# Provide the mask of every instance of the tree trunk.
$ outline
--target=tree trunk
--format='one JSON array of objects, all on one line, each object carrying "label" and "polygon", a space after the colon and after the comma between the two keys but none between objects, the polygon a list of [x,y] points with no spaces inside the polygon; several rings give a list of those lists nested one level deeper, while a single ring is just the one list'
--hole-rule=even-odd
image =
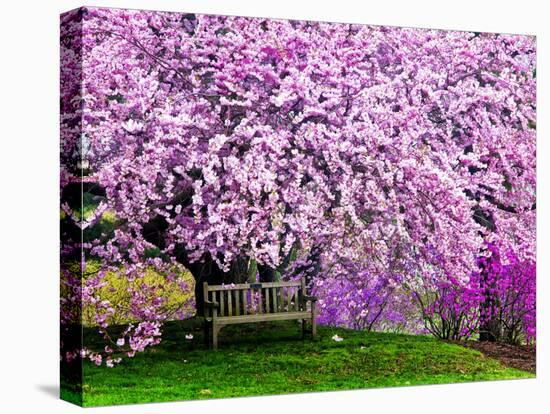
[{"label": "tree trunk", "polygon": [[203,283],[206,282],[213,285],[218,285],[224,283],[234,283],[229,272],[224,272],[210,256],[209,254],[204,261],[190,263],[186,250],[181,246],[176,246],[176,260],[188,269],[193,276],[195,281],[195,290],[194,288],[195,297],[196,314],[203,317],[204,309]]},{"label": "tree trunk", "polygon": [[486,264],[482,263],[480,271],[480,281],[484,294],[484,299],[480,306],[480,328],[479,341],[497,342],[500,338],[500,324],[496,315],[497,305],[497,299],[492,291],[491,284],[495,282],[491,279]]}]

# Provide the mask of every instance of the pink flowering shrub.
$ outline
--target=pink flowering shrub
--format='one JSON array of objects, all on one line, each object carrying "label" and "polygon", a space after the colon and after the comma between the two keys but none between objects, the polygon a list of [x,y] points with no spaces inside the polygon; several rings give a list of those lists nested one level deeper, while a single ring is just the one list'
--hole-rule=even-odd
[{"label": "pink flowering shrub", "polygon": [[318,297],[318,322],[325,325],[346,327],[351,329],[366,330],[414,331],[418,318],[412,317],[415,310],[410,300],[400,286],[385,277],[370,276],[361,274],[354,280],[329,278],[316,280],[313,291]]},{"label": "pink flowering shrub", "polygon": [[[109,365],[113,365],[121,361],[120,355],[134,356],[136,352],[142,351],[148,346],[160,343],[160,328],[164,320],[185,319],[195,315],[194,296],[184,269],[165,269],[165,273],[158,273],[150,268],[132,275],[123,269],[116,268],[106,271],[94,263],[87,263],[79,269],[63,267],[61,307],[62,327],[73,329],[80,324],[86,327],[97,327],[105,343],[104,358],[98,353],[84,347],[79,354],[100,365],[102,361]],[[74,358],[74,348],[63,351],[68,358]],[[128,325],[122,332],[118,327],[122,324]],[[118,329],[111,330],[111,325]],[[62,350],[66,346],[62,342]]]},{"label": "pink flowering shrub", "polygon": [[468,339],[477,334],[480,322],[479,309],[481,298],[480,292],[470,282],[466,283],[461,282],[451,277],[445,278],[434,279],[432,284],[427,285],[423,281],[421,289],[413,291],[413,295],[418,305],[427,332],[441,339],[463,340]]}]

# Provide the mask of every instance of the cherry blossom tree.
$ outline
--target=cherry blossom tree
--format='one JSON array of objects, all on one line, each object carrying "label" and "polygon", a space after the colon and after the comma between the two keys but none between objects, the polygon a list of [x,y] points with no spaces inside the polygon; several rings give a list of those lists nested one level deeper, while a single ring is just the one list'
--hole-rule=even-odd
[{"label": "cherry blossom tree", "polygon": [[[346,284],[369,290],[372,276],[385,286],[410,285],[428,273],[462,286],[468,282],[486,243],[506,245],[521,262],[535,263],[536,163],[536,58],[534,38],[527,36],[461,32],[127,10],[86,8],[64,15],[62,22],[61,125],[62,141],[62,186],[65,195],[83,173],[93,184],[88,188],[100,201],[96,216],[67,220],[67,228],[83,228],[85,238],[67,237],[65,245],[83,253],[77,260],[99,259],[105,269],[124,269],[129,278],[139,278],[148,265],[168,274],[179,264],[190,270],[197,282],[230,283],[257,277],[261,280],[306,276],[312,285],[322,280],[334,286],[336,276]],[[140,343],[128,353],[158,343],[163,316],[156,305],[136,292],[136,312],[143,325],[129,329],[126,336]],[[116,230],[96,235],[92,231],[107,210],[116,214]],[[102,283],[100,277],[85,280],[83,301],[94,302],[93,283]],[[196,283],[197,311],[201,311],[201,283]]]}]

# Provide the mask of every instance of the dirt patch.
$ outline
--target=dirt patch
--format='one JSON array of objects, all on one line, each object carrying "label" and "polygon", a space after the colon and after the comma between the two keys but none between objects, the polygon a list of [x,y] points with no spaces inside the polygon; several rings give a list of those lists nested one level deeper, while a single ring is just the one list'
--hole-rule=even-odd
[{"label": "dirt patch", "polygon": [[506,366],[534,373],[536,373],[536,346],[519,346],[492,342],[466,341],[457,341],[453,343],[478,350],[486,356],[497,360]]}]

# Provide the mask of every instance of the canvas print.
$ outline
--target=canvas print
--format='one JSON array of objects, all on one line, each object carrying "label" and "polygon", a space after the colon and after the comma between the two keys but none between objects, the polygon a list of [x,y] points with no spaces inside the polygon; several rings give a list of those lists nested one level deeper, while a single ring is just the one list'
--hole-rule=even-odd
[{"label": "canvas print", "polygon": [[524,378],[535,377],[536,317],[536,45],[535,36],[305,21],[84,7],[61,14],[60,146],[61,172],[61,399],[84,406],[233,397]]}]

